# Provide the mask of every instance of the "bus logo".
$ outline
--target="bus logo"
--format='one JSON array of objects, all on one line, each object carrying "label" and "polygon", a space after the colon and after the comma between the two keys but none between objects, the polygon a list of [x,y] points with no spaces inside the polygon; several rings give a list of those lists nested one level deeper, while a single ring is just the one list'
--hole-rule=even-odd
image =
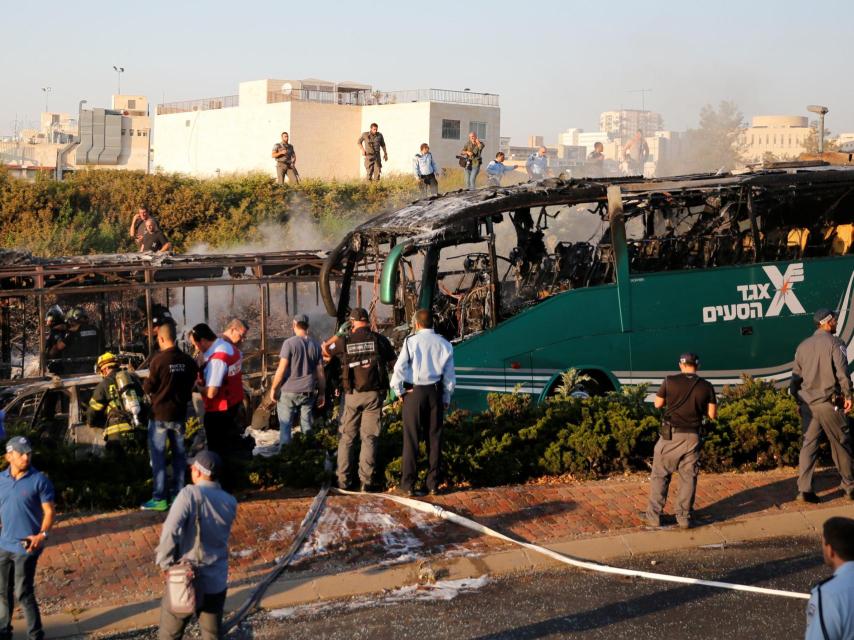
[{"label": "bus logo", "polygon": [[[793,314],[802,314],[806,311],[794,293],[794,284],[804,281],[803,263],[795,263],[789,265],[783,274],[776,266],[763,266],[763,270],[770,282],[766,283],[737,285],[736,289],[742,301],[734,304],[707,306],[702,309],[703,323],[712,323],[720,320],[727,321],[779,316],[785,306]],[[766,300],[771,300],[766,309],[762,301]],[[770,290],[772,286],[774,289],[773,298]]]}]

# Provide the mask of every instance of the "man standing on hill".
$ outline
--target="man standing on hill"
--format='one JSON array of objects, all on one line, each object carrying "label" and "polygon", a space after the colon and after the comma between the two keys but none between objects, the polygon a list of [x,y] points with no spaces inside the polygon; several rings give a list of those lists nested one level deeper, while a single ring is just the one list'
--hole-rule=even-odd
[{"label": "man standing on hill", "polygon": [[848,369],[847,349],[845,343],[834,335],[837,327],[837,313],[825,308],[814,313],[814,322],[818,326],[813,335],[801,342],[796,351],[789,392],[797,399],[802,420],[803,440],[799,458],[799,471],[797,500],[807,502],[820,502],[813,490],[812,479],[818,453],[819,439],[823,430],[829,441],[832,455],[841,477],[841,486],[848,498],[854,500],[854,475],[852,471],[852,449],[846,414],[852,407],[852,386]]},{"label": "man standing on hill", "polygon": [[[299,177],[295,166],[296,160],[295,151],[293,145],[289,143],[289,136],[288,132],[281,132],[281,142],[275,144],[272,151],[272,156],[276,161],[277,184],[284,184],[286,177],[290,183],[291,177],[294,183],[299,184]],[[290,171],[290,177],[287,175]]]},{"label": "man standing on hill", "polygon": [[698,376],[699,358],[695,353],[683,353],[679,360],[680,374],[667,376],[660,387],[654,401],[654,406],[658,409],[666,407],[661,423],[660,438],[655,446],[648,505],[645,518],[647,524],[653,527],[660,527],[660,517],[666,502],[670,481],[673,473],[678,472],[680,480],[675,510],[677,522],[680,528],[686,529],[690,527],[697,482],[701,444],[700,431],[704,417],[715,420],[717,414],[717,404],[714,388],[709,382]]},{"label": "man standing on hill", "polygon": [[378,124],[372,123],[368,132],[363,132],[357,142],[357,144],[363,157],[368,180],[379,180],[382,166],[382,162],[380,159],[380,151],[382,151],[382,161],[388,162],[388,157],[383,134],[378,132]]}]

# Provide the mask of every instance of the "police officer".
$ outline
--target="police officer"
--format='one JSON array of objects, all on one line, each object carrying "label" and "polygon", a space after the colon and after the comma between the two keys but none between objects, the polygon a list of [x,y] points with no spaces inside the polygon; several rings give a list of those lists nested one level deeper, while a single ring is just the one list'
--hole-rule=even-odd
[{"label": "police officer", "polygon": [[822,537],[822,550],[825,564],[835,571],[833,575],[813,588],[807,609],[807,617],[806,640],[847,640],[854,637],[854,520],[843,517],[833,517],[824,522]]},{"label": "police officer", "polygon": [[85,310],[80,307],[74,307],[66,317],[68,329],[63,341],[63,351],[62,355],[65,360],[65,372],[74,374],[91,373],[96,364],[97,359],[103,348],[100,330],[89,322],[89,317]]},{"label": "police officer", "polygon": [[854,476],[852,472],[852,449],[846,414],[852,407],[852,386],[848,370],[847,348],[844,342],[834,335],[837,324],[836,312],[822,307],[813,315],[817,328],[816,332],[800,344],[796,350],[789,392],[797,399],[802,420],[803,441],[799,457],[798,500],[806,502],[820,502],[813,490],[812,479],[818,453],[819,438],[823,430],[829,440],[833,459],[841,476],[841,485],[848,498],[854,500]]},{"label": "police officer", "polygon": [[695,353],[683,353],[679,360],[680,373],[665,378],[655,397],[654,406],[659,409],[665,407],[659,439],[655,446],[648,505],[645,518],[647,524],[654,527],[660,527],[660,517],[666,502],[670,481],[673,473],[678,472],[680,479],[675,511],[678,527],[685,529],[690,527],[697,482],[701,444],[700,431],[704,417],[714,421],[717,414],[717,406],[714,388],[709,382],[697,375],[700,360]]},{"label": "police officer", "polygon": [[87,417],[87,424],[94,426],[104,426],[104,436],[108,449],[123,450],[126,444],[135,443],[144,447],[146,440],[146,429],[148,418],[148,408],[145,402],[141,382],[135,374],[125,370],[120,370],[118,360],[114,354],[106,352],[97,359],[97,371],[103,378],[96,387],[89,402]]},{"label": "police officer", "polygon": [[382,166],[382,162],[380,158],[380,151],[382,151],[383,161],[387,162],[388,158],[385,141],[382,133],[378,133],[378,124],[372,123],[368,131],[362,133],[356,144],[365,160],[364,161],[368,181],[379,180]]},{"label": "police officer", "polygon": [[389,385],[388,370],[395,358],[394,348],[384,336],[370,330],[369,313],[363,308],[353,308],[349,317],[351,331],[343,336],[338,336],[324,345],[329,353],[340,360],[342,367],[342,382],[345,394],[343,415],[340,421],[337,471],[339,487],[351,487],[351,474],[354,441],[358,433],[361,440],[361,447],[358,471],[361,491],[371,491],[373,487],[376,445],[381,429],[381,411]]},{"label": "police officer", "polygon": [[[48,309],[45,319],[45,326],[47,330],[47,334],[45,342],[45,361],[47,371],[54,374],[59,375],[64,372],[64,367],[61,359],[63,350],[65,346],[65,339],[67,331],[66,320],[61,308],[57,305],[53,305]],[[62,343],[62,348],[59,347],[60,343]]]},{"label": "police officer", "polygon": [[444,338],[434,332],[432,315],[428,309],[419,309],[414,316],[415,333],[406,338],[395,365],[390,387],[403,401],[403,458],[400,491],[412,495],[423,495],[423,491],[415,487],[419,431],[426,437],[429,467],[426,480],[427,490],[431,495],[438,493],[440,481],[443,414],[448,407],[456,384],[452,345]]},{"label": "police officer", "polygon": [[289,136],[288,132],[281,132],[281,142],[274,144],[271,155],[276,161],[277,184],[284,184],[286,177],[290,182],[291,178],[297,184],[299,184],[299,176],[295,165],[296,161],[296,155],[293,145],[289,143]]}]

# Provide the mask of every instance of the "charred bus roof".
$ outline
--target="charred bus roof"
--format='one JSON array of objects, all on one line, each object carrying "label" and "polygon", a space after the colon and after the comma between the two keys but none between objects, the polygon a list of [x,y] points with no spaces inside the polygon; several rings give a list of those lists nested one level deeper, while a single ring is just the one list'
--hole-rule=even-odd
[{"label": "charred bus roof", "polygon": [[798,197],[802,204],[808,204],[811,195],[817,195],[831,187],[854,188],[854,168],[827,167],[825,163],[786,163],[785,165],[737,174],[701,174],[686,176],[647,179],[636,177],[592,179],[568,179],[552,178],[533,183],[468,191],[461,190],[419,200],[394,211],[378,215],[354,229],[347,237],[356,239],[357,248],[362,237],[371,237],[381,241],[394,237],[412,238],[419,244],[431,243],[439,237],[446,237],[451,241],[459,233],[465,234],[477,222],[490,215],[526,207],[606,202],[608,186],[619,185],[627,202],[626,213],[629,217],[633,211],[632,201],[648,200],[656,196],[681,200],[680,204],[697,204],[709,196],[751,189],[755,198],[774,196]]}]

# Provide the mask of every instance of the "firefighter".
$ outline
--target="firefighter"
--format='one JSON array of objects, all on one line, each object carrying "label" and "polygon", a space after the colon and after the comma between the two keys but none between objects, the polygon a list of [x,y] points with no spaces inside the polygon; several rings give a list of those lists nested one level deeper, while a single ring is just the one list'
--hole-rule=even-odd
[{"label": "firefighter", "polygon": [[87,415],[87,423],[92,426],[103,427],[107,449],[122,451],[128,444],[135,444],[141,447],[146,445],[148,410],[139,378],[134,373],[119,368],[118,358],[112,353],[106,351],[97,360],[97,371],[102,377],[90,400]]},{"label": "firefighter", "polygon": [[62,357],[66,360],[64,365],[65,373],[81,374],[91,372],[96,361],[103,348],[101,332],[98,328],[90,323],[88,313],[80,307],[74,307],[66,316],[68,329],[61,343]]}]

